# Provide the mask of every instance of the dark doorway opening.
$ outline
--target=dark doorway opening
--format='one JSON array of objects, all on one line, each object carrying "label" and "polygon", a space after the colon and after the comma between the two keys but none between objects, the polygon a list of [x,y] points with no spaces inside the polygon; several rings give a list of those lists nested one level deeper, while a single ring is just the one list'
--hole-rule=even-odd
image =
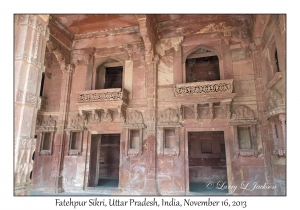
[{"label": "dark doorway opening", "polygon": [[227,176],[226,157],[225,152],[224,131],[209,131],[207,132],[188,132],[188,146],[189,168],[189,191],[193,192],[209,194],[224,194],[228,193],[227,185],[228,186]]},{"label": "dark doorway opening", "polygon": [[188,58],[186,61],[186,83],[196,82],[209,81],[220,80],[219,60],[217,56],[209,56],[207,57]]},{"label": "dark doorway opening", "polygon": [[120,134],[94,134],[92,136],[90,162],[90,166],[89,187],[102,187],[117,188],[119,183],[119,172],[120,150]]}]

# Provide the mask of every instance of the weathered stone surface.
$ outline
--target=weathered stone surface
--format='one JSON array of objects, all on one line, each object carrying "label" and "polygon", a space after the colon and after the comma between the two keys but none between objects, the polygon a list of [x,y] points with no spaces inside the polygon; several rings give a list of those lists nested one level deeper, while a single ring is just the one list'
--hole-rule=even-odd
[{"label": "weathered stone surface", "polygon": [[[284,195],[286,178],[286,139],[285,117],[286,93],[285,18],[281,15],[145,15],[104,15],[87,15],[57,14],[44,17],[40,15],[16,15],[15,36],[15,137],[15,163],[16,195],[26,194],[29,189],[21,191],[22,186],[28,185],[33,162],[29,157],[35,151],[31,188],[55,192],[78,192],[82,190],[92,191],[98,194],[147,195],[184,195],[190,193],[190,182],[222,181],[239,187],[234,191],[228,190],[231,195]],[[238,143],[240,138],[237,127],[250,128],[247,151]],[[241,189],[241,184],[245,183],[276,184],[276,189]],[[35,132],[38,136],[36,144],[29,148],[22,138],[34,140]],[[55,126],[42,125],[45,119],[55,119]],[[114,187],[108,188],[101,184],[102,180],[116,183]],[[117,89],[107,84],[119,84]],[[44,88],[39,96],[40,86]],[[41,83],[42,71],[45,75]]]}]

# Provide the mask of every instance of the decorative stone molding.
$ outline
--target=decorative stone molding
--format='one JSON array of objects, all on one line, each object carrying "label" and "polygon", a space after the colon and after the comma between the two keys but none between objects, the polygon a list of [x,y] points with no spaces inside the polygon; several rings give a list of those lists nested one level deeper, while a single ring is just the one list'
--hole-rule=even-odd
[{"label": "decorative stone molding", "polygon": [[192,119],[196,120],[203,119],[217,119],[215,118],[222,119],[230,119],[231,115],[230,104],[232,102],[225,102],[227,103],[221,105],[218,103],[216,104],[212,102],[208,102],[210,103],[204,103],[198,104],[196,103],[192,105],[191,104],[187,104],[187,105],[183,103],[180,107],[179,110],[181,110],[180,117],[180,121],[188,119]]},{"label": "decorative stone molding", "polygon": [[15,101],[18,103],[23,103],[24,101],[24,92],[20,90],[16,90],[15,93],[16,91],[15,97]]},{"label": "decorative stone molding", "polygon": [[104,89],[100,90],[82,91],[78,92],[78,101],[79,103],[92,102],[104,101],[117,100],[127,100],[128,98],[128,92],[124,89],[118,88],[114,88],[116,89]]},{"label": "decorative stone molding", "polygon": [[41,116],[37,118],[37,127],[36,131],[39,132],[52,132],[56,131],[56,121],[50,114],[49,116],[43,115],[45,116]]},{"label": "decorative stone molding", "polygon": [[99,111],[97,110],[91,110],[91,111],[88,115],[88,123],[93,124],[95,124],[100,123],[101,119],[100,121]]},{"label": "decorative stone molding", "polygon": [[180,84],[176,84],[175,88],[174,89],[175,97],[182,96],[186,96],[207,94],[226,93],[232,93],[233,89],[233,78],[228,80],[209,81],[203,82],[188,83]]},{"label": "decorative stone molding", "polygon": [[100,114],[100,117],[102,122],[112,122],[113,118],[113,112],[111,110],[107,109],[103,110],[102,110]]},{"label": "decorative stone molding", "polygon": [[210,118],[209,115],[210,117],[209,106],[205,106],[207,107],[200,107],[198,108],[199,118],[205,119],[206,118]]},{"label": "decorative stone molding", "polygon": [[69,122],[67,128],[64,130],[69,130],[78,131],[85,130],[86,128],[87,119],[86,117],[86,113],[85,113],[81,115],[80,114],[76,114],[75,116],[69,118]]},{"label": "decorative stone molding", "polygon": [[159,119],[158,117],[158,122],[161,123],[177,123],[179,122],[179,118],[177,114],[175,109],[169,108],[167,109],[165,109],[162,113],[160,117]]},{"label": "decorative stone molding", "polygon": [[45,35],[47,27],[46,23],[43,22],[47,22],[45,20],[41,21],[39,17],[36,15],[17,15],[19,16],[19,20],[18,24],[22,25],[26,24],[34,29],[38,31],[44,35]]},{"label": "decorative stone molding", "polygon": [[36,107],[37,105],[38,100],[38,96],[33,94],[27,93],[26,92],[25,104],[31,106]]},{"label": "decorative stone molding", "polygon": [[233,112],[232,118],[235,119],[255,119],[253,110],[248,107],[249,106],[243,105],[238,105],[240,106],[236,106]]},{"label": "decorative stone molding", "polygon": [[35,149],[36,145],[36,139],[34,138],[22,138],[24,139],[20,139],[19,148],[20,149]]},{"label": "decorative stone molding", "polygon": [[40,60],[34,57],[29,57],[27,53],[16,53],[15,56],[15,60],[22,60],[30,64],[32,64],[36,66],[40,69],[43,69],[44,65],[42,64]]},{"label": "decorative stone molding", "polygon": [[126,114],[126,122],[124,126],[126,128],[146,128],[145,124],[144,126],[143,114],[139,111],[135,110],[133,111],[132,111]]}]

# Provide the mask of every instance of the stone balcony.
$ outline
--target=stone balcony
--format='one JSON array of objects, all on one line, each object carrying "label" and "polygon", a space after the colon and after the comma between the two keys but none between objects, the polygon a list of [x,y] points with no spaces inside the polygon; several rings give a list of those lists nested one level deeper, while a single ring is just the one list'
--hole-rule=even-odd
[{"label": "stone balcony", "polygon": [[78,96],[78,108],[79,112],[85,111],[104,110],[113,110],[117,109],[118,110],[123,109],[123,107],[128,105],[128,91],[124,89],[119,88],[115,88],[113,89],[105,89],[93,90],[79,91],[77,92]]},{"label": "stone balcony", "polygon": [[219,102],[223,100],[229,101],[233,100],[232,99],[235,95],[235,93],[233,93],[233,79],[228,79],[226,80],[220,80],[210,81],[198,82],[188,83],[176,84],[174,88],[174,94],[178,101],[182,101],[183,102],[187,99],[194,101],[201,102],[208,102],[206,101]]}]

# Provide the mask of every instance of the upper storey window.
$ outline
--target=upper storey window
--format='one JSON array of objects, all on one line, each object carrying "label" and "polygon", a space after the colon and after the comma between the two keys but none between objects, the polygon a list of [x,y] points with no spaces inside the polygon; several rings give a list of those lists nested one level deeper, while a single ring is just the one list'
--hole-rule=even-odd
[{"label": "upper storey window", "polygon": [[115,60],[108,60],[102,64],[97,68],[96,73],[95,89],[105,89],[118,88],[122,88],[123,72],[123,67],[120,62],[119,62]]},{"label": "upper storey window", "polygon": [[200,48],[189,55],[186,60],[186,83],[195,82],[207,81],[220,80],[220,74],[219,61],[218,56],[214,53],[208,50],[201,48]]}]

